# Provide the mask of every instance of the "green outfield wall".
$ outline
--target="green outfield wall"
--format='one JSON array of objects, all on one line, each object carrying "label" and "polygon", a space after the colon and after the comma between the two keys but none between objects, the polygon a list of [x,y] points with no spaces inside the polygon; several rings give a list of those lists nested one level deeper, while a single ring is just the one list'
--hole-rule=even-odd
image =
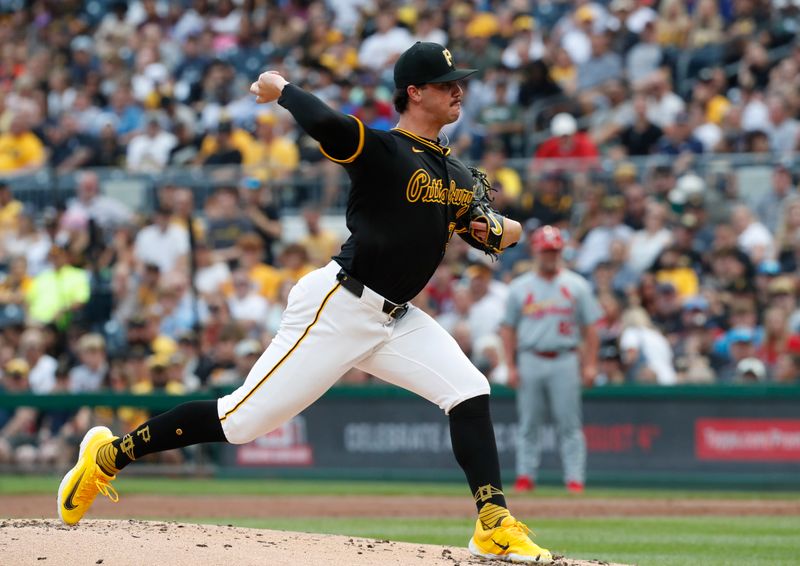
[{"label": "green outfield wall", "polygon": [[[800,387],[760,385],[754,386],[605,387],[584,391],[584,420],[589,456],[589,483],[610,485],[695,485],[701,487],[800,488]],[[358,479],[450,480],[462,477],[451,454],[447,418],[438,408],[401,389],[377,386],[336,387],[296,418],[250,444],[224,447],[217,454],[217,473],[224,475],[351,478]],[[159,412],[185,400],[212,398],[225,390],[188,396],[107,394],[38,396],[0,394],[0,410],[30,405],[44,411],[74,409],[84,406],[135,406]],[[495,388],[492,409],[501,461],[509,478],[513,471],[516,432],[516,408],[513,390]],[[543,483],[560,481],[556,431],[548,428],[543,433]]]}]

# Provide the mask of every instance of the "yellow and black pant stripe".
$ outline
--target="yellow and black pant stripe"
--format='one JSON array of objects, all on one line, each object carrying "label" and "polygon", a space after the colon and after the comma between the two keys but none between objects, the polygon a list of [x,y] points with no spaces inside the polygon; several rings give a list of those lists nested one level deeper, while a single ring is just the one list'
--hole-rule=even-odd
[{"label": "yellow and black pant stripe", "polygon": [[284,355],[235,406],[219,418],[222,423],[232,414],[237,410],[274,374],[295,351],[308,335],[312,328],[316,325],[325,306],[336,291],[341,287],[338,282],[326,295],[316,313],[314,318],[291,348]]}]

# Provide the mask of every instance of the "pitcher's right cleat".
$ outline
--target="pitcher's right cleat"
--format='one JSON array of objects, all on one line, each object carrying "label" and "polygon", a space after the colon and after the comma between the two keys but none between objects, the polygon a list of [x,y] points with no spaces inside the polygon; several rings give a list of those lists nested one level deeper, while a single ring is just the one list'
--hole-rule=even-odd
[{"label": "pitcher's right cleat", "polygon": [[117,492],[109,483],[116,477],[106,475],[95,462],[98,450],[101,446],[116,439],[108,428],[100,426],[90,429],[82,440],[77,464],[65,475],[60,484],[58,492],[58,513],[62,521],[68,525],[76,525],[91,506],[98,493],[101,493],[116,503],[119,498]]},{"label": "pitcher's right cleat", "polygon": [[484,529],[479,519],[476,524],[475,533],[469,542],[469,550],[473,555],[487,559],[529,564],[552,564],[552,556],[549,550],[539,547],[529,537],[530,529],[523,523],[510,516],[506,516],[498,527],[490,529]]}]

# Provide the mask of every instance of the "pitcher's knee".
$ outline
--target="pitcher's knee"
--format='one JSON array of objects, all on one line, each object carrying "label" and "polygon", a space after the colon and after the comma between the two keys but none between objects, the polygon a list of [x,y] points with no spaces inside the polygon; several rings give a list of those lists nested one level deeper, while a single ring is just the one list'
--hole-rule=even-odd
[{"label": "pitcher's knee", "polygon": [[223,421],[222,425],[227,441],[232,444],[245,444],[254,440],[265,433],[260,429],[262,428],[246,423],[239,423]]}]

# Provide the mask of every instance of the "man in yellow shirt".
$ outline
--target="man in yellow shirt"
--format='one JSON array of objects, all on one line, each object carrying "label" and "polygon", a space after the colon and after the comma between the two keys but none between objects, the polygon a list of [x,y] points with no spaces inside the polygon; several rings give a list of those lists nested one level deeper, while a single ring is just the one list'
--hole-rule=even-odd
[{"label": "man in yellow shirt", "polygon": [[[263,241],[256,233],[247,233],[238,238],[236,245],[237,252],[236,256],[239,266],[247,272],[249,278],[259,293],[270,301],[274,301],[277,297],[279,287],[284,278],[281,271],[274,267],[262,262],[263,252]],[[234,290],[232,281],[229,280],[222,284],[220,288],[225,296],[231,296]]]},{"label": "man in yellow shirt", "polygon": [[256,120],[256,136],[243,151],[243,163],[246,173],[263,181],[270,179],[284,179],[299,166],[299,150],[297,146],[290,138],[281,135],[276,131],[277,117],[272,113],[259,114]]},{"label": "man in yellow shirt", "polygon": [[309,205],[303,208],[303,216],[308,234],[298,242],[307,250],[310,262],[315,266],[322,266],[328,263],[331,259],[339,250],[341,242],[338,236],[330,230],[325,229],[320,225],[321,213],[320,208],[315,205]]},{"label": "man in yellow shirt", "polygon": [[26,117],[18,113],[12,119],[8,131],[0,134],[0,174],[9,175],[23,174],[35,171],[44,165],[46,156],[43,143],[30,129]]},{"label": "man in yellow shirt", "polygon": [[253,142],[253,137],[245,129],[233,127],[230,118],[226,116],[222,116],[219,121],[216,132],[213,131],[204,136],[197,159],[197,163],[203,163],[212,155],[220,150],[217,132],[222,131],[229,132],[229,142],[231,147],[239,151],[244,159],[248,148],[252,146]]}]

